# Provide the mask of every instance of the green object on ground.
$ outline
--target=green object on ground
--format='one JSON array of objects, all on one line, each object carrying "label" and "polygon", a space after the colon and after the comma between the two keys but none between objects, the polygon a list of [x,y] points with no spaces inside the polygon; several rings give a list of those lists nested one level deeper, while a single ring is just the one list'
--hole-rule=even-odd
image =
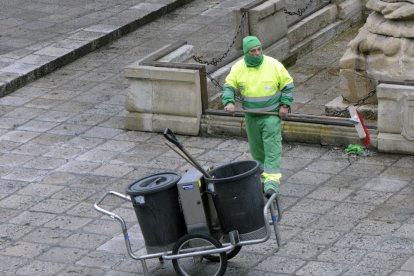
[{"label": "green object on ground", "polygon": [[351,154],[362,155],[363,154],[365,150],[364,149],[361,145],[355,144],[349,144],[345,150],[345,151],[347,154]]}]

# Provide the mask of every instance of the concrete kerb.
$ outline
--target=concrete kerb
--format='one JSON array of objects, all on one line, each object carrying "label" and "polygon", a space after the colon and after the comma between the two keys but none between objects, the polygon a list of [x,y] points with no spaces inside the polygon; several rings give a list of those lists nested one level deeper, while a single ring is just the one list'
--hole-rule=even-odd
[{"label": "concrete kerb", "polygon": [[[0,69],[0,97],[4,96],[41,77],[46,75],[67,64],[117,39],[158,18],[165,14],[193,1],[194,0],[175,0],[170,3],[160,7],[155,10],[149,11],[141,17],[136,19],[121,26],[99,24],[86,27],[78,30],[67,38],[72,39],[75,44],[74,48],[70,49],[60,46],[60,42],[53,43],[45,48],[33,53],[40,57],[42,53],[46,58],[42,59],[36,64],[31,64],[17,61],[17,62],[4,68]],[[55,53],[50,53],[50,51],[55,51]]]}]

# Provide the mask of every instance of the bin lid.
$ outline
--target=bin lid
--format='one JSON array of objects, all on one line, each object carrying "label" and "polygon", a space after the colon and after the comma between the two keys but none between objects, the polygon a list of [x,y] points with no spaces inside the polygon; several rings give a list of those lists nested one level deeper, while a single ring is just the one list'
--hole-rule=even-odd
[{"label": "bin lid", "polygon": [[138,180],[129,185],[126,190],[126,193],[131,196],[136,196],[149,194],[167,190],[177,184],[181,177],[179,174],[172,172],[163,172],[165,173],[160,173],[148,176]]}]

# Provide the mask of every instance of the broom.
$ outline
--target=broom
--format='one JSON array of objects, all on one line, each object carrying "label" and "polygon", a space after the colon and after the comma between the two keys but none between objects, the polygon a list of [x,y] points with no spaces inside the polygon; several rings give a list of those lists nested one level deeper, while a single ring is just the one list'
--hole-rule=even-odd
[{"label": "broom", "polygon": [[371,140],[370,136],[369,131],[365,123],[363,116],[360,112],[356,110],[355,106],[352,105],[348,107],[348,110],[351,116],[351,121],[353,121],[355,125],[356,130],[361,141],[365,148],[367,148],[371,144]]},{"label": "broom", "polygon": [[[351,105],[348,108],[351,118],[334,117],[324,116],[310,115],[306,115],[310,118],[321,119],[328,118],[337,120],[342,121],[349,121],[353,123],[359,137],[361,141],[365,148],[369,146],[371,142],[369,131],[366,125],[363,117],[361,113],[356,110],[355,106]],[[278,116],[278,114],[273,112],[265,112],[245,110],[241,111],[236,109],[236,112],[244,113],[248,113],[262,115],[271,115]],[[299,116],[294,114],[289,114],[289,116],[294,118]]]}]

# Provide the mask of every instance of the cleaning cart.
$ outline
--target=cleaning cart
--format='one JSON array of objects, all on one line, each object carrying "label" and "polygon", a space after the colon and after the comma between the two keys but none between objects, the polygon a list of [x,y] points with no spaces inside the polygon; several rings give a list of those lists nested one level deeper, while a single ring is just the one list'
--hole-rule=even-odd
[{"label": "cleaning cart", "polygon": [[[113,191],[108,191],[95,203],[94,208],[98,211],[118,221],[121,226],[127,251],[130,257],[141,262],[145,276],[149,274],[146,259],[158,258],[161,263],[165,260],[172,260],[173,266],[178,275],[223,275],[227,268],[227,260],[237,255],[243,246],[262,243],[268,240],[271,235],[271,226],[273,226],[278,247],[280,246],[280,236],[277,223],[281,219],[282,215],[277,194],[273,194],[269,199],[264,198],[262,184],[260,180],[260,168],[258,162],[251,160],[239,161],[223,165],[213,169],[205,169],[187,152],[170,129],[165,129],[164,134],[165,138],[169,141],[168,145],[193,166],[182,176],[175,172],[164,172],[148,176],[133,182],[126,189],[127,195]],[[132,250],[128,231],[124,218],[99,206],[108,196],[114,196],[132,203],[136,215],[144,238],[147,255],[136,256]]]}]

